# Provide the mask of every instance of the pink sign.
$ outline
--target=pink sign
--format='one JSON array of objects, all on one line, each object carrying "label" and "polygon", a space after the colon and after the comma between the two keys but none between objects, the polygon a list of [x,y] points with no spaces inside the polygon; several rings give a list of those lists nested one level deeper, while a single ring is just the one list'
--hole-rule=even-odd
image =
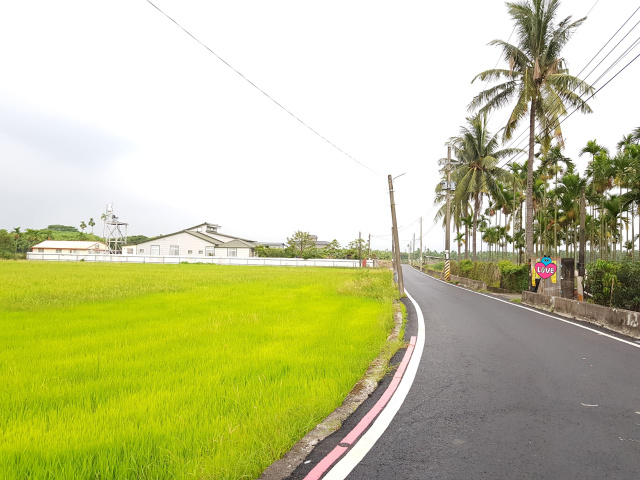
[{"label": "pink sign", "polygon": [[543,257],[540,262],[537,262],[534,267],[537,275],[543,279],[547,279],[551,277],[556,273],[557,269],[557,265],[552,262],[551,258],[547,257]]}]

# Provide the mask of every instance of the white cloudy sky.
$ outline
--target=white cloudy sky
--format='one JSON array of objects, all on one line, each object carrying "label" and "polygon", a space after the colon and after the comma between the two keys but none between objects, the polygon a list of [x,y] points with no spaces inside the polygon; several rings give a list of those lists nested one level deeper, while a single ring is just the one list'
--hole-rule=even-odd
[{"label": "white cloudy sky", "polygon": [[[377,174],[355,162],[312,133],[143,0],[21,1],[0,4],[0,228],[41,228],[54,223],[78,226],[81,220],[98,219],[108,202],[113,202],[116,214],[130,224],[129,234],[162,235],[206,221],[220,223],[224,232],[262,241],[282,241],[297,229],[346,244],[361,234],[374,234],[373,247],[389,249],[390,215],[386,175],[407,173],[396,181],[396,199],[403,246],[418,230],[417,217],[424,216],[425,246],[443,250],[443,229],[433,225],[433,192],[438,179],[436,159],[446,156],[445,141],[464,125],[468,102],[484,85],[469,83],[476,73],[494,67],[500,54],[486,43],[495,38],[507,40],[513,30],[502,0],[416,1],[249,1],[159,0],[153,2],[244,75],[305,122]],[[613,149],[622,135],[639,126],[637,86],[640,60],[625,70],[590,103],[595,113],[589,116],[574,115],[563,125],[568,155],[583,164],[576,154],[592,137]],[[596,6],[565,50],[571,73],[577,74],[639,5],[635,0],[563,0],[560,16],[580,17]],[[636,28],[587,81],[591,83],[639,35]],[[640,52],[638,47],[595,86],[599,87]],[[493,132],[503,126],[508,113],[500,110],[490,118]],[[640,19],[640,12],[627,25],[624,33]]]}]

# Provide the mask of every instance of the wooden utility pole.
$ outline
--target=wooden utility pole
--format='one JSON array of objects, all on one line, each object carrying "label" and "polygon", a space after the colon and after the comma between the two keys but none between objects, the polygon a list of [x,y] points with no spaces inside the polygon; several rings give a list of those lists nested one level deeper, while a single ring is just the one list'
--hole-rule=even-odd
[{"label": "wooden utility pole", "polygon": [[451,281],[450,264],[450,219],[451,213],[450,202],[451,180],[451,148],[449,145],[448,148],[446,170],[447,177],[446,196],[446,223],[445,246],[445,266],[444,275],[445,281]]},{"label": "wooden utility pole", "polygon": [[404,294],[404,288],[402,271],[400,253],[401,249],[399,245],[399,241],[397,224],[395,206],[393,184],[393,180],[391,175],[388,175],[388,179],[391,209],[392,221],[392,234],[394,250],[395,267],[399,293],[401,298]]},{"label": "wooden utility pole", "polygon": [[420,260],[419,264],[420,270],[421,272],[423,268],[423,246],[422,239],[423,235],[422,224],[422,217],[420,217]]},{"label": "wooden utility pole", "polygon": [[580,208],[580,229],[579,244],[578,275],[577,283],[578,291],[578,301],[584,301],[584,297],[583,282],[585,274],[585,252],[586,242],[585,238],[586,222],[586,208],[585,187],[583,186],[581,191]]}]

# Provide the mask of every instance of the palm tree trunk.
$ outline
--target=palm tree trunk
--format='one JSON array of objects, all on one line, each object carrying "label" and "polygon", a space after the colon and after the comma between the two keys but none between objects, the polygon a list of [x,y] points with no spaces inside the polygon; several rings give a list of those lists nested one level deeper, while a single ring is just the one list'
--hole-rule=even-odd
[{"label": "palm tree trunk", "polygon": [[473,262],[477,261],[476,250],[476,245],[477,223],[477,217],[480,207],[480,194],[478,191],[474,196],[474,210],[473,215],[472,238],[472,248]]},{"label": "palm tree trunk", "polygon": [[533,257],[534,252],[533,235],[533,195],[532,191],[533,179],[533,166],[534,158],[535,136],[535,95],[532,96],[530,108],[530,125],[529,148],[529,154],[527,164],[526,200],[526,230],[525,234],[526,238],[526,250],[527,260]]},{"label": "palm tree trunk", "polygon": [[558,172],[557,163],[556,161],[555,182],[556,199],[554,202],[554,253],[556,257],[558,256],[557,243],[557,180]]}]

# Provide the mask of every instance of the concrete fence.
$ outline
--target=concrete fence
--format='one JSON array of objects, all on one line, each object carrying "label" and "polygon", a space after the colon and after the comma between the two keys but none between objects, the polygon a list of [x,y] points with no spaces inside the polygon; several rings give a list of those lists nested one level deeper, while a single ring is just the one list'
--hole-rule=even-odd
[{"label": "concrete fence", "polygon": [[[347,259],[311,259],[307,260],[295,258],[241,257],[217,257],[195,256],[152,256],[130,255],[88,254],[55,254],[30,252],[26,254],[28,260],[58,261],[75,261],[117,263],[140,263],[163,264],[198,263],[224,265],[257,266],[281,266],[304,267],[328,267],[357,268],[362,266],[362,261]],[[366,260],[366,267],[372,267],[377,266],[375,260]]]},{"label": "concrete fence", "polygon": [[570,299],[525,291],[522,291],[522,303],[536,307],[551,310],[555,313],[574,317],[602,325],[615,331],[639,338],[640,338],[640,313],[623,309],[611,308]]}]

